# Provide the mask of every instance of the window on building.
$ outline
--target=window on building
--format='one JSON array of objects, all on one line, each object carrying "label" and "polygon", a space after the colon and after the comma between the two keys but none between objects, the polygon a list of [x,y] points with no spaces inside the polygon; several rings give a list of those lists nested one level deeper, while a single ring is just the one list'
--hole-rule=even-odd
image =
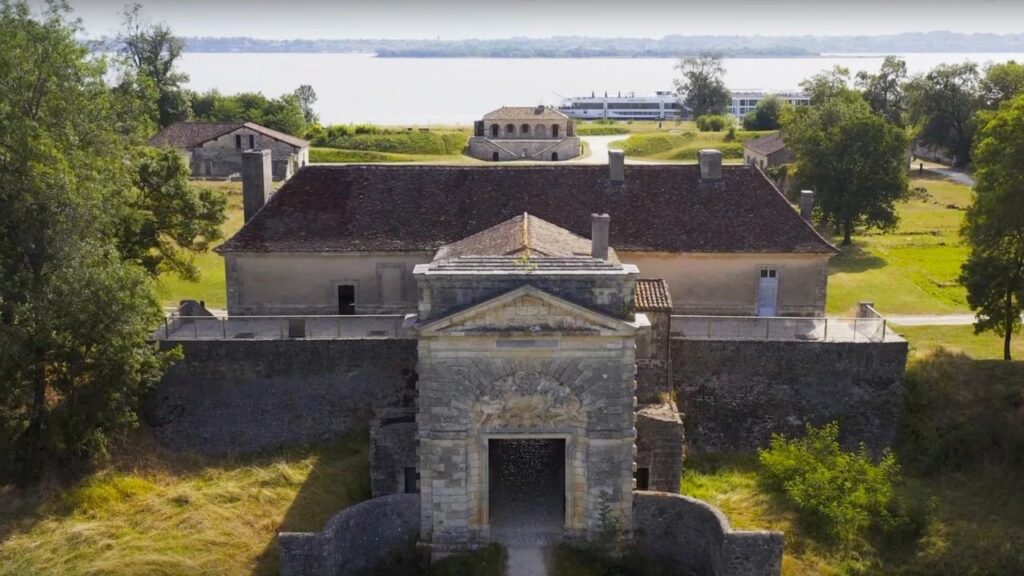
[{"label": "window on building", "polygon": [[495,124],[491,124],[491,136],[494,137],[498,137],[500,134],[500,129],[499,125]]},{"label": "window on building", "polygon": [[249,149],[255,149],[255,139],[254,135],[249,135],[248,138]]},{"label": "window on building", "polygon": [[506,134],[510,135],[514,135],[515,131],[515,126],[511,124],[507,124],[505,130]]},{"label": "window on building", "polygon": [[238,150],[242,148],[242,136],[240,135],[236,135],[235,138],[235,146]]},{"label": "window on building", "polygon": [[406,467],[403,469],[404,483],[404,493],[419,493],[419,482],[420,476],[414,467]]},{"label": "window on building", "polygon": [[649,490],[649,468],[638,468],[636,472],[635,478],[636,484],[636,490]]},{"label": "window on building", "polygon": [[554,138],[558,138],[559,136],[559,126],[558,124],[554,124],[551,128],[552,137]]},{"label": "window on building", "polygon": [[523,135],[529,135],[530,131],[530,126],[527,124],[522,124],[520,128],[520,133]]}]

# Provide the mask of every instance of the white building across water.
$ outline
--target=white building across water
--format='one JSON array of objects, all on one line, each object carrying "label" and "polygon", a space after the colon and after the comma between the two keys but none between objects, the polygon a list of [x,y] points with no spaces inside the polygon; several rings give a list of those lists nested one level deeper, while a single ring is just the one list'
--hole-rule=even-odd
[{"label": "white building across water", "polygon": [[[688,119],[693,115],[681,105],[677,94],[672,91],[658,91],[652,96],[638,96],[633,93],[610,95],[606,93],[602,96],[593,93],[589,96],[565,98],[557,110],[573,119],[650,120]],[[757,103],[771,94],[795,106],[809,105],[810,97],[805,93],[792,91],[732,90],[728,113],[739,118],[756,109]]]}]

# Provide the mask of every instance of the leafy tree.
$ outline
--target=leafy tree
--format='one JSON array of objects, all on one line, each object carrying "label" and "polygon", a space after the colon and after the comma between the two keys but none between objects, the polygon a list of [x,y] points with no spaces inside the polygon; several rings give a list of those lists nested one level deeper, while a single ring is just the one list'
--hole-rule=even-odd
[{"label": "leafy tree", "polygon": [[967,288],[969,305],[977,312],[975,327],[977,333],[992,331],[1004,338],[1004,359],[1011,360],[1011,336],[1020,330],[1022,313],[1024,309],[1024,167],[1020,164],[1024,155],[1024,96],[1019,96],[999,109],[980,130],[975,148],[975,201],[967,213],[962,233],[970,245],[970,254],[962,269],[960,280]]},{"label": "leafy tree", "polygon": [[318,122],[318,116],[314,110],[313,107],[317,101],[317,96],[315,91],[311,85],[304,84],[295,90],[294,95],[298,99],[306,124],[314,124]]},{"label": "leafy tree", "polygon": [[985,106],[994,109],[998,108],[1001,103],[1024,93],[1024,64],[1011,60],[1005,63],[993,64],[986,68],[984,77],[981,82],[982,98]]},{"label": "leafy tree", "polygon": [[904,131],[872,112],[863,100],[848,100],[842,97],[830,99],[821,104],[796,110],[786,123],[787,143],[796,153],[796,181],[799,187],[817,191],[817,209],[822,221],[832,224],[843,234],[843,245],[850,245],[853,231],[859,225],[888,229],[897,225],[895,203],[906,195],[908,184],[905,162],[908,139]]},{"label": "leafy tree", "polygon": [[907,69],[905,61],[895,56],[887,56],[884,61],[878,74],[870,74],[864,71],[858,72],[856,86],[863,91],[863,96],[873,111],[899,127],[904,125],[905,104],[903,88],[907,75]]},{"label": "leafy tree", "polygon": [[849,69],[839,66],[835,66],[830,70],[823,71],[800,83],[800,87],[810,98],[810,105],[822,104],[834,98],[843,98],[849,100],[854,100],[858,98],[857,93],[850,88],[850,74]]},{"label": "leafy tree", "polygon": [[124,28],[119,38],[122,53],[127,57],[137,76],[151,84],[157,95],[157,122],[161,128],[178,121],[189,119],[190,107],[186,91],[180,86],[188,81],[188,76],[174,69],[184,47],[182,40],[174,35],[170,28],[164,24],[149,25],[142,20],[141,4],[135,4],[126,8],[124,15]]},{"label": "leafy tree", "polygon": [[906,84],[906,91],[911,123],[917,127],[919,139],[926,144],[941,148],[949,152],[958,166],[967,165],[971,159],[970,153],[976,126],[975,115],[982,105],[980,82],[981,78],[976,64],[968,62],[954,65],[942,64],[924,75],[913,78]]},{"label": "leafy tree", "polygon": [[134,185],[125,199],[121,228],[119,247],[125,258],[140,265],[150,274],[155,276],[162,272],[171,271],[186,279],[198,280],[199,272],[193,261],[195,253],[205,252],[213,242],[222,237],[221,226],[226,219],[226,197],[211,188],[196,188],[189,183],[189,169],[177,151],[139,148],[132,178]]},{"label": "leafy tree", "polygon": [[260,93],[243,93],[227,96],[213,90],[205,93],[192,96],[194,117],[204,120],[229,122],[236,121],[245,121],[257,123],[270,128],[294,135],[301,135],[305,132],[307,124],[299,98],[294,94],[287,94],[275,99],[270,99]]},{"label": "leafy tree", "polygon": [[721,58],[713,55],[705,55],[697,58],[688,58],[680,61],[676,66],[682,77],[675,80],[676,89],[683,106],[691,111],[694,117],[699,117],[707,115],[720,115],[726,113],[731,101],[730,91],[726,88],[723,78],[725,71]]},{"label": "leafy tree", "polygon": [[146,339],[161,314],[147,270],[121,254],[125,216],[140,208],[129,201],[134,165],[131,149],[137,123],[117,117],[136,108],[128,94],[105,84],[106,62],[90,56],[75,37],[81,30],[69,20],[66,6],[57,0],[46,3],[43,15],[34,19],[27,1],[0,2],[0,160],[0,320],[0,470],[16,471],[22,483],[36,479],[46,464],[68,465],[103,452],[108,439],[135,423],[140,396],[178,352],[161,352]]},{"label": "leafy tree", "polygon": [[780,128],[781,118],[788,103],[773,95],[770,95],[760,100],[754,110],[746,115],[743,120],[743,127],[747,130],[776,130]]}]

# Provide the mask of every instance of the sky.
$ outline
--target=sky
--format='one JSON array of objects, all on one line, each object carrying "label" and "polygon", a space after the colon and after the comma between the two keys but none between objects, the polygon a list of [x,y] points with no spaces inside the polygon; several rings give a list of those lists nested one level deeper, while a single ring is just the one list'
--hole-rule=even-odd
[{"label": "sky", "polygon": [[[728,0],[724,1],[660,0],[370,0],[141,0],[147,20],[167,23],[180,36],[243,36],[268,39],[413,38],[440,39],[531,37],[578,35],[609,37],[660,37],[670,34],[804,35],[867,35],[944,30],[959,32],[1018,33],[1024,31],[1024,0]],[[117,30],[126,0],[69,0],[90,36],[111,35]]]}]

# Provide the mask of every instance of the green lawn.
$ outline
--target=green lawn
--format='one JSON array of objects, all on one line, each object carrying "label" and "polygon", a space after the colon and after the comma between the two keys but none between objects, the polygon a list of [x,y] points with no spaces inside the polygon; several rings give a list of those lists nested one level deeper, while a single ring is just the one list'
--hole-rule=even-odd
[{"label": "green lawn", "polygon": [[[195,261],[200,270],[200,279],[195,283],[180,278],[173,274],[162,274],[158,280],[157,295],[163,306],[176,306],[182,299],[202,300],[210,307],[221,308],[226,307],[226,283],[223,258],[211,251],[197,256]],[[222,227],[224,240],[229,238],[241,228],[244,218],[242,207],[241,182],[224,182],[206,181],[193,183],[193,185],[216,188],[227,194],[228,200],[227,213],[229,218]]]},{"label": "green lawn", "polygon": [[[828,314],[849,314],[860,300],[873,301],[877,309],[884,314],[943,314],[969,311],[964,290],[956,281],[960,267],[967,254],[967,249],[960,240],[959,231],[965,211],[972,201],[972,193],[969,187],[938,179],[914,179],[911,188],[921,187],[927,190],[927,197],[910,199],[899,206],[900,225],[894,232],[860,231],[854,238],[854,244],[831,260],[827,309]],[[833,237],[837,245],[841,239]]]},{"label": "green lawn", "polygon": [[[909,341],[911,349],[911,357],[915,359],[927,357],[941,348],[954,353],[962,353],[976,360],[1003,360],[1003,338],[991,333],[976,335],[972,326],[903,326],[893,325],[894,330]],[[1016,335],[1012,343],[1012,355],[1017,360],[1024,360],[1024,334]]]},{"label": "green lawn", "polygon": [[59,574],[71,576],[107,574],[134,575],[229,574],[277,575],[278,571],[276,536],[278,531],[317,531],[339,510],[369,497],[368,440],[364,432],[331,445],[246,459],[208,459],[169,454],[149,439],[135,439],[129,453],[120,455],[106,470],[90,475],[74,488],[49,487],[28,493],[0,485],[0,576]]},{"label": "green lawn", "polygon": [[613,143],[611,147],[623,150],[628,157],[634,158],[691,162],[696,160],[700,149],[713,148],[722,152],[724,161],[741,161],[743,157],[743,142],[770,133],[764,132],[736,131],[734,140],[727,140],[727,132],[700,132],[693,129],[646,133],[637,133],[620,142]]},{"label": "green lawn", "polygon": [[407,162],[428,162],[449,164],[454,163],[478,163],[479,161],[463,154],[413,154],[358,150],[313,147],[310,152],[310,163],[384,163]]}]

